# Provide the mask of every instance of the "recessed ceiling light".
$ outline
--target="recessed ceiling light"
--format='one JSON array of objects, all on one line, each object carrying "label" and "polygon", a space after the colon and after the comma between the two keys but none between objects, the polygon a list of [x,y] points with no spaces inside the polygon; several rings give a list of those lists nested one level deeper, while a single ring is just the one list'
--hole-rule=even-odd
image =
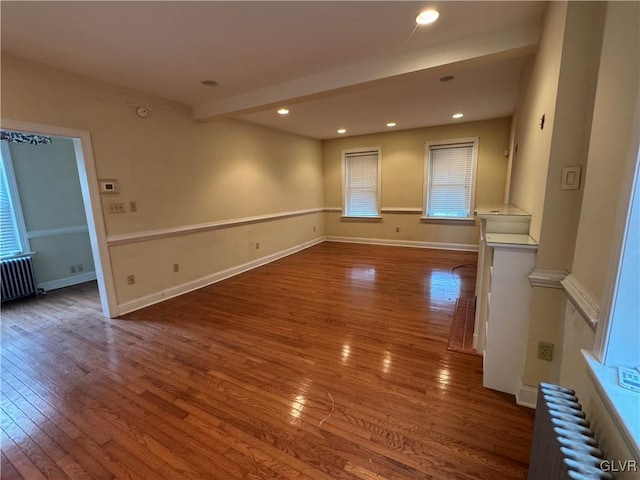
[{"label": "recessed ceiling light", "polygon": [[394,127],[398,124],[395,122],[390,122],[385,125],[388,127]]},{"label": "recessed ceiling light", "polygon": [[289,110],[285,108],[281,108],[277,110],[277,113],[280,115],[287,115],[289,114]]},{"label": "recessed ceiling light", "polygon": [[339,134],[344,134],[346,133],[346,129],[342,128],[340,129],[338,129],[337,132]]},{"label": "recessed ceiling light", "polygon": [[416,23],[419,25],[423,25],[430,24],[434,22],[438,19],[440,14],[437,10],[433,9],[429,9],[420,13],[416,18]]},{"label": "recessed ceiling light", "polygon": [[213,80],[205,80],[200,83],[203,85],[209,87],[213,87],[218,86],[218,82]]},{"label": "recessed ceiling light", "polygon": [[455,77],[452,75],[448,75],[440,78],[440,81],[443,82],[447,82],[453,80]]},{"label": "recessed ceiling light", "polygon": [[459,119],[463,117],[464,116],[463,113],[457,113],[451,116],[455,119]]}]

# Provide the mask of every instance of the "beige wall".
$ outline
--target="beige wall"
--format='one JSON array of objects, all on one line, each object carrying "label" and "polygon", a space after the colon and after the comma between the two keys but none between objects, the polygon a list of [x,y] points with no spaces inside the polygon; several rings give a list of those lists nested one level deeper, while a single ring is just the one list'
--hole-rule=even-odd
[{"label": "beige wall", "polygon": [[[82,265],[83,273],[86,274],[94,271],[91,248],[75,157],[73,142],[67,139],[53,138],[51,144],[38,146],[26,144],[9,144],[14,171],[27,231],[47,235],[30,239],[31,250],[35,252],[34,261],[34,268],[38,284],[67,279],[62,285],[72,284],[72,277],[77,276],[71,273],[71,266]],[[84,232],[57,234],[56,229],[70,228],[85,229]]]},{"label": "beige wall", "polygon": [[555,115],[553,127],[545,194],[537,260],[537,267],[567,270],[571,267],[583,190],[560,190],[562,168],[570,166],[586,166],[590,136],[605,13],[605,5],[601,2],[568,2],[562,47],[562,57],[555,110],[549,114]]},{"label": "beige wall", "polygon": [[[620,190],[626,191],[637,159],[638,139],[638,109],[640,105],[640,5],[636,2],[611,2],[607,4],[602,47],[582,203],[578,226],[572,273],[580,284],[590,292],[597,301],[602,301],[609,267],[617,259],[619,246],[616,242],[616,222],[624,219],[626,212],[621,206]],[[591,422],[607,458],[625,460],[634,458],[590,377],[580,350],[593,350],[596,334],[570,303],[564,316],[564,332],[560,380],[566,385],[575,389]],[[619,478],[637,478],[632,474],[621,474]],[[607,311],[606,305],[601,305],[601,311]]]},{"label": "beige wall", "polygon": [[[569,271],[597,300],[601,300],[610,257],[615,220],[618,213],[620,187],[628,178],[635,156],[627,155],[631,144],[637,149],[637,137],[631,135],[638,106],[640,61],[639,6],[637,2],[610,2],[606,4],[583,2],[552,3],[548,9],[542,43],[523,100],[516,116],[515,142],[521,145],[514,159],[510,199],[533,214],[531,233],[540,243],[536,266]],[[527,360],[523,382],[534,386],[540,381],[558,382],[576,390],[607,458],[622,460],[633,458],[629,448],[587,372],[581,349],[593,350],[596,335],[582,316],[566,298],[563,290],[534,287],[528,342]],[[582,189],[576,192],[559,190],[561,167],[578,164],[586,168]],[[554,362],[544,362],[535,358],[535,349],[539,340],[553,341],[556,345]],[[541,112],[546,112],[550,130],[534,130]]]},{"label": "beige wall", "polygon": [[[571,267],[583,190],[560,190],[561,172],[564,166],[582,166],[586,164],[603,26],[604,4],[597,2],[551,2],[546,13],[540,47],[526,82],[526,88],[515,117],[514,142],[519,147],[513,158],[510,197],[512,202],[532,214],[530,235],[539,242],[535,268],[569,271]],[[562,291],[534,286],[529,324],[528,346],[523,384],[536,385],[541,381],[554,381],[558,377],[559,361],[547,362],[537,358],[538,341],[552,342],[559,347],[562,337],[561,325],[565,307],[565,297]],[[544,128],[540,129],[540,117],[545,114]]]},{"label": "beige wall", "polygon": [[[530,236],[539,241],[541,229],[552,133],[555,119],[553,114],[556,102],[562,52],[562,42],[567,6],[565,2],[550,2],[545,17],[538,51],[528,74],[524,76],[521,89],[522,93],[514,117],[515,128],[513,134],[513,142],[514,148],[510,184],[510,202],[531,214]],[[545,113],[545,127],[541,130],[539,126],[540,118]]]},{"label": "beige wall", "polygon": [[[460,138],[479,137],[479,146],[476,191],[476,204],[487,203],[503,203],[507,164],[503,151],[509,148],[510,117],[490,120],[343,138],[324,141],[324,156],[325,202],[327,207],[340,208],[342,204],[342,150],[346,149],[378,146],[382,147],[381,168],[381,208],[422,208],[425,152],[425,142]],[[437,222],[421,222],[419,213],[383,213],[381,221],[369,221],[341,219],[341,212],[327,212],[326,223],[326,234],[332,236],[372,238],[378,239],[474,245],[478,243],[478,229],[473,223]],[[400,232],[396,232],[396,227],[400,228]]]},{"label": "beige wall", "polygon": [[[319,141],[231,120],[205,124],[193,122],[186,107],[158,98],[81,77],[3,54],[2,59],[2,116],[8,118],[90,131],[98,178],[117,178],[121,194],[102,197],[107,236],[184,226],[259,215],[323,207],[322,149]],[[286,226],[276,231],[270,221],[251,224],[252,245],[236,236],[234,228],[217,230],[211,235],[183,235],[169,241],[145,241],[109,247],[118,303],[158,293],[158,289],[173,286],[215,273],[214,269],[234,263],[243,264],[256,258],[255,241],[265,246],[259,252],[279,251],[293,246],[302,240],[323,235],[322,219],[302,215],[286,219]],[[150,274],[172,266],[174,258],[185,259],[180,273],[158,277]],[[125,202],[128,210],[123,214],[108,214],[108,203],[113,201]],[[149,118],[141,119],[135,113],[136,105],[145,105],[150,111]],[[125,278],[130,274],[136,275],[136,284],[129,287]],[[129,212],[128,201],[137,201],[137,213]]]},{"label": "beige wall", "polygon": [[584,186],[585,191],[582,206],[573,262],[572,272],[599,301],[602,297],[618,208],[619,204],[619,192],[623,181],[630,181],[628,151],[631,139],[633,120],[640,90],[640,34],[638,30],[638,19],[640,15],[640,5],[636,2],[625,3],[611,2],[607,9],[607,24],[604,37],[593,119],[593,123]]}]

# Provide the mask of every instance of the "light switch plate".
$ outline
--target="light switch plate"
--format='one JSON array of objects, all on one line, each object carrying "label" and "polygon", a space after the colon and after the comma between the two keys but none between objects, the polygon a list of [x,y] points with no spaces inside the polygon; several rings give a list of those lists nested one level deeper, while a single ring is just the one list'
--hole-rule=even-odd
[{"label": "light switch plate", "polygon": [[582,167],[577,166],[573,167],[563,167],[562,169],[561,190],[578,190],[580,187],[581,173]]}]

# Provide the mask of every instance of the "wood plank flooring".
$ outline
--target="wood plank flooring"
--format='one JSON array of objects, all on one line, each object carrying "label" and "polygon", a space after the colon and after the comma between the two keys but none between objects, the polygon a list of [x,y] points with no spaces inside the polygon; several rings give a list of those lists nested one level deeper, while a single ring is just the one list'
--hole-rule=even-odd
[{"label": "wood plank flooring", "polygon": [[95,286],[54,291],[42,299],[8,303],[2,309],[1,473],[3,479],[320,479],[379,480],[390,479],[526,479],[533,411],[515,405],[512,397],[482,388],[482,358],[446,351],[455,299],[473,295],[475,270],[453,267],[476,262],[476,254],[419,249],[324,243],[274,263],[112,321],[101,316]]}]

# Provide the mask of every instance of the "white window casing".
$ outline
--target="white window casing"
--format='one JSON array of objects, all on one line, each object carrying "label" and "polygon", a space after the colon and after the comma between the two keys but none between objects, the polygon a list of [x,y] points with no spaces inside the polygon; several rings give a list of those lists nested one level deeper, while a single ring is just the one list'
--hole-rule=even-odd
[{"label": "white window casing", "polygon": [[425,143],[425,154],[423,212],[423,217],[429,219],[469,219],[473,217],[473,211],[475,200],[475,190],[478,149],[478,138],[457,139]]},{"label": "white window casing", "polygon": [[369,218],[377,218],[381,216],[380,203],[380,187],[381,147],[343,150],[342,174],[343,180],[343,202],[342,209],[344,217]]},{"label": "white window casing", "polygon": [[22,254],[30,251],[20,200],[14,174],[9,147],[7,143],[3,141],[0,145],[1,158],[0,163],[0,257],[6,258]]}]

